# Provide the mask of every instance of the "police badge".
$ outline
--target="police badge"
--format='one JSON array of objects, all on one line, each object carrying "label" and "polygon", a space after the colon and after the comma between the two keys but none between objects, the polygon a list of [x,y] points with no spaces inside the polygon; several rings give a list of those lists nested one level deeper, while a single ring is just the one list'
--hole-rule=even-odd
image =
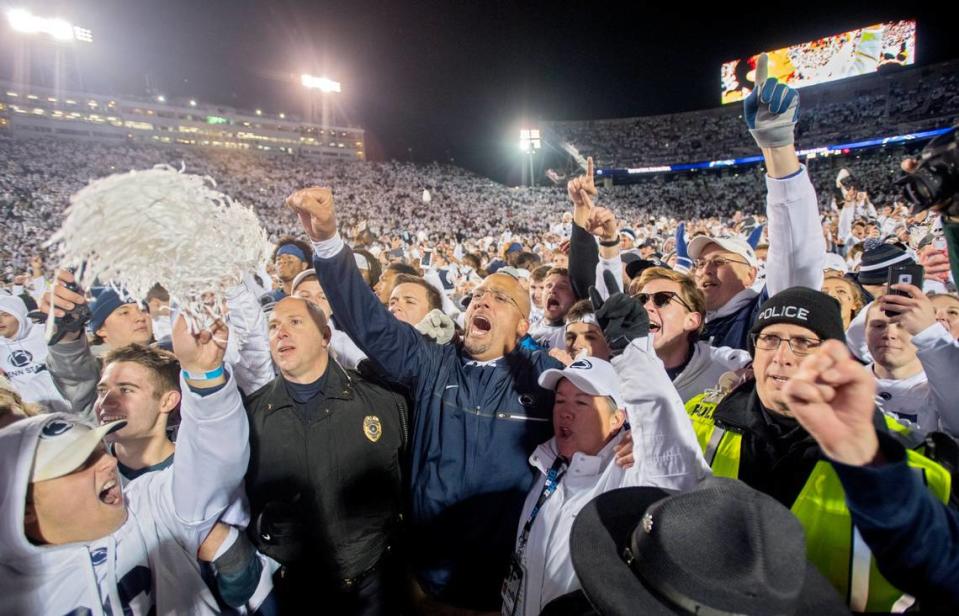
[{"label": "police badge", "polygon": [[382,426],[379,418],[375,416],[366,416],[363,421],[363,429],[366,437],[372,442],[377,442],[382,435]]}]

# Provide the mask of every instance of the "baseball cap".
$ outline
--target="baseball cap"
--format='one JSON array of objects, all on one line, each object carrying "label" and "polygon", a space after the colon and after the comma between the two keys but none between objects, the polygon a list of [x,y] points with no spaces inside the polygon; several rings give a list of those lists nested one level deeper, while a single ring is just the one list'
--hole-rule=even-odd
[{"label": "baseball cap", "polygon": [[844,274],[849,273],[849,267],[845,260],[839,255],[835,253],[826,253],[823,270],[831,270],[838,271]]},{"label": "baseball cap", "polygon": [[554,391],[561,380],[565,378],[572,382],[575,387],[585,393],[595,396],[611,397],[615,402],[618,408],[625,409],[626,404],[621,395],[619,387],[619,378],[615,370],[609,362],[595,357],[587,357],[575,361],[564,369],[549,369],[540,374],[538,381],[539,386]]},{"label": "baseball cap", "polygon": [[39,441],[36,451],[31,478],[31,482],[43,481],[64,476],[74,471],[83,465],[103,438],[109,434],[123,428],[126,424],[126,420],[118,420],[93,428],[62,414],[52,418],[44,425],[39,434]]},{"label": "baseball cap", "polygon": [[758,267],[758,262],[753,249],[746,241],[740,238],[731,237],[721,238],[716,237],[696,236],[688,245],[687,251],[690,258],[694,260],[699,259],[705,248],[711,244],[714,244],[726,251],[731,252],[743,257],[751,267]]}]

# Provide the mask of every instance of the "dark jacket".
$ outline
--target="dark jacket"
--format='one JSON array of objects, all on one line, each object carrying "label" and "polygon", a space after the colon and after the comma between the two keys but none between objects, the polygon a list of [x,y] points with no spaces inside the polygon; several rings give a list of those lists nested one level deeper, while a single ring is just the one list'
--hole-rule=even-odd
[{"label": "dark jacket", "polygon": [[395,319],[377,299],[359,275],[350,249],[346,246],[331,259],[316,258],[313,264],[339,324],[366,354],[380,364],[387,377],[410,388],[414,403],[410,460],[411,551],[418,580],[427,592],[445,602],[480,609],[499,609],[500,587],[514,546],[519,515],[536,475],[527,460],[536,446],[552,437],[552,393],[537,386],[538,375],[545,369],[563,366],[543,352],[518,348],[492,366],[478,365],[457,345],[438,345],[425,339],[416,329]]},{"label": "dark jacket", "polygon": [[770,297],[765,285],[760,293],[734,313],[718,318],[713,319],[707,322],[699,338],[706,341],[713,347],[727,347],[744,350],[748,350],[748,338],[750,329],[755,322],[760,307]]},{"label": "dark jacket", "polygon": [[959,610],[959,513],[935,499],[929,492],[916,472],[906,464],[904,447],[887,434],[879,433],[880,447],[886,462],[878,466],[854,467],[832,462],[842,484],[854,523],[876,558],[879,570],[895,586],[917,597],[923,609],[955,613]]},{"label": "dark jacket", "polygon": [[292,400],[282,375],[245,399],[250,425],[251,455],[246,478],[246,491],[250,501],[252,518],[248,533],[259,550],[285,565],[312,570],[321,578],[314,581],[336,586],[369,570],[379,561],[393,538],[402,508],[402,457],[407,438],[407,410],[404,397],[369,382],[331,360],[325,376],[323,391],[304,405]]}]

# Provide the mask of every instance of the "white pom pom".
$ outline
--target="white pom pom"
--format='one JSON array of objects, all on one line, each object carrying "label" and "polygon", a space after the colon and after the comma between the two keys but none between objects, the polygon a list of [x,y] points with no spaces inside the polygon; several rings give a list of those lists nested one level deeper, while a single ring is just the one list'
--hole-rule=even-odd
[{"label": "white pom pom", "polygon": [[183,173],[164,165],[153,169],[112,175],[92,182],[72,196],[61,228],[46,245],[56,245],[64,267],[76,268],[82,288],[88,289],[96,283],[122,288],[132,298],[143,299],[153,285],[160,283],[191,320],[193,327],[206,328],[216,319],[223,318],[222,302],[214,302],[213,308],[202,300],[205,293],[222,299],[229,288],[240,284],[246,272],[255,271],[268,260],[272,247],[254,212],[211,188],[212,179]]}]

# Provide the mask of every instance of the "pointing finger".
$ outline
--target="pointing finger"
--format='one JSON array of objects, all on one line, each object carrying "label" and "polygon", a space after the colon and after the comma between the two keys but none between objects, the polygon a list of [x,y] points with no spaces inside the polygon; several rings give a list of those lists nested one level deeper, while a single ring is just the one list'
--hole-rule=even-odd
[{"label": "pointing finger", "polygon": [[761,87],[766,80],[768,75],[768,55],[764,53],[757,58],[754,83],[757,88]]}]

